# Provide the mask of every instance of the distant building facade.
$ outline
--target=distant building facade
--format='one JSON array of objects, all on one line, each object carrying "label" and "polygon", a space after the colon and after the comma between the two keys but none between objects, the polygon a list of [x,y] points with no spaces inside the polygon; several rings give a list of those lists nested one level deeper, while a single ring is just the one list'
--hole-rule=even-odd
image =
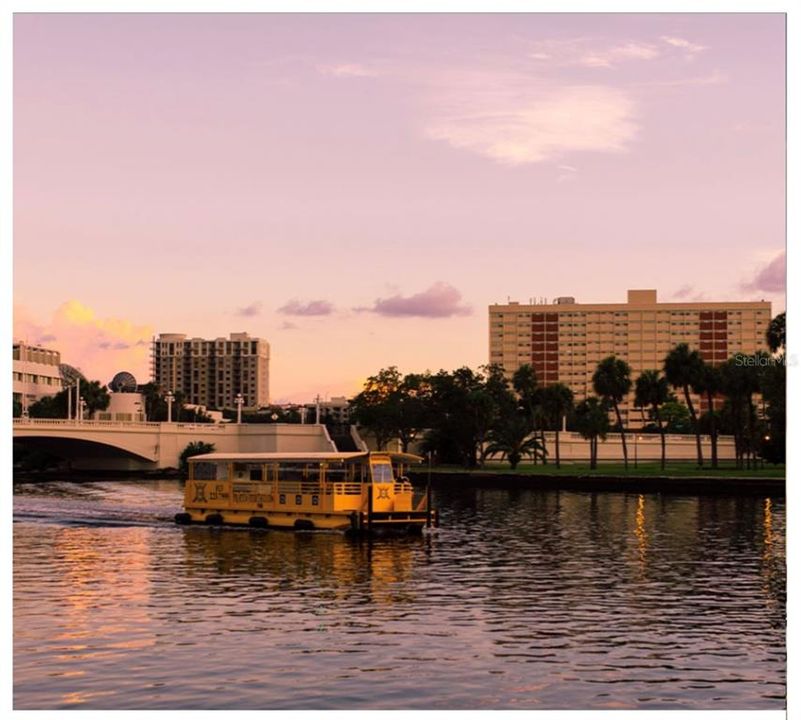
[{"label": "distant building facade", "polygon": [[[698,351],[707,363],[720,364],[735,353],[751,354],[760,350],[768,351],[765,334],[771,319],[771,302],[714,302],[658,303],[656,290],[629,290],[627,303],[597,304],[580,304],[571,297],[557,298],[553,304],[497,304],[489,306],[489,363],[502,366],[509,377],[523,364],[532,365],[542,386],[562,382],[573,391],[577,402],[593,394],[592,377],[600,360],[611,355],[626,361],[632,369],[632,384],[642,371],[649,369],[661,370],[665,356],[676,344],[683,343]],[[633,392],[621,407],[625,423],[635,427],[641,424],[641,412],[633,407]]]},{"label": "distant building facade", "polygon": [[63,389],[63,381],[60,369],[60,352],[19,342],[13,344],[12,381],[13,398],[22,404],[23,412],[26,412],[29,405],[46,396],[55,395]]},{"label": "distant building facade", "polygon": [[308,403],[303,406],[307,418],[316,418],[316,414],[318,407],[320,414],[320,422],[324,424],[327,423],[337,425],[347,425],[350,421],[350,406],[348,400],[345,396],[335,396],[327,400],[320,400],[313,403]]},{"label": "distant building facade", "polygon": [[243,400],[243,407],[253,409],[269,404],[269,370],[270,348],[269,343],[259,338],[252,338],[246,333],[231,333],[229,338],[217,338],[213,340],[190,338],[183,334],[161,334],[153,340],[151,376],[154,382],[166,391],[181,392],[185,403],[203,406],[210,409],[236,409],[236,396],[241,393]]}]

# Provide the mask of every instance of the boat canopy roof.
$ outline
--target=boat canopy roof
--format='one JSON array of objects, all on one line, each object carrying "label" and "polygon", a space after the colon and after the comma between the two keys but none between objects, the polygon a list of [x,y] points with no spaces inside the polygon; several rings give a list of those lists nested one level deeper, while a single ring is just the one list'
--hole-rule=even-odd
[{"label": "boat canopy roof", "polygon": [[371,456],[382,457],[387,457],[395,461],[409,463],[417,463],[422,462],[423,458],[414,454],[377,451],[379,452],[272,452],[250,453],[234,453],[216,452],[193,456],[188,458],[188,462],[243,462],[258,463],[281,462],[307,462],[311,463],[328,462],[341,462],[367,458]]}]

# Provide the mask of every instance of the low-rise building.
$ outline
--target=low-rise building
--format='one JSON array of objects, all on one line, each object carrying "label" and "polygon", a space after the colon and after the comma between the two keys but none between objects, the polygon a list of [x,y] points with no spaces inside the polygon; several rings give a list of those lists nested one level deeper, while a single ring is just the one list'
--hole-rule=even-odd
[{"label": "low-rise building", "polygon": [[12,380],[13,399],[21,403],[23,411],[26,415],[28,406],[43,397],[55,395],[63,389],[63,381],[60,369],[60,355],[58,351],[35,345],[29,345],[23,342],[14,342],[13,347]]}]

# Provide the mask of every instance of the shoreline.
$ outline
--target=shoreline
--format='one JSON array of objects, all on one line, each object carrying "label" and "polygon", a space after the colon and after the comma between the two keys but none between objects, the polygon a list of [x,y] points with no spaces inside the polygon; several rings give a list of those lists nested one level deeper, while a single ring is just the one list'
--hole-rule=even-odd
[{"label": "shoreline", "polygon": [[[459,489],[555,490],[717,495],[758,495],[785,496],[786,478],[782,477],[639,475],[633,474],[625,475],[612,473],[604,475],[574,474],[526,474],[497,471],[431,470],[431,486],[440,489]],[[184,476],[177,470],[142,471],[12,472],[12,484],[40,482],[83,482],[141,480],[185,480]],[[425,487],[428,477],[428,470],[412,470],[407,474],[416,488]]]},{"label": "shoreline", "polygon": [[[555,490],[598,491],[678,494],[757,495],[785,496],[786,477],[689,476],[614,474],[605,475],[525,474],[481,470],[477,471],[431,471],[431,483],[433,488],[448,489],[462,487],[474,489]],[[415,486],[425,485],[428,478],[428,471],[410,471],[409,476]]]}]

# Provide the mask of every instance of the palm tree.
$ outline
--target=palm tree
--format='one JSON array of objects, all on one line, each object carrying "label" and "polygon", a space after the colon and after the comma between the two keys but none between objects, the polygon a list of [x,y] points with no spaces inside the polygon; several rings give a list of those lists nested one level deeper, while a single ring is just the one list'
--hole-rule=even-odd
[{"label": "palm tree", "polygon": [[711,450],[711,462],[712,468],[718,468],[717,438],[718,439],[717,419],[714,407],[714,397],[722,391],[722,378],[719,368],[706,363],[702,360],[698,376],[692,386],[693,392],[700,395],[706,395],[708,410]]},{"label": "palm tree", "polygon": [[593,376],[593,386],[596,394],[611,404],[616,416],[621,436],[625,470],[629,469],[625,433],[619,406],[631,389],[630,368],[626,362],[613,356],[609,356],[600,362]]},{"label": "palm tree", "polygon": [[692,425],[696,436],[697,456],[698,467],[703,467],[703,458],[699,425],[696,413],[690,394],[690,386],[700,382],[700,376],[703,363],[702,359],[697,351],[691,351],[686,343],[680,343],[669,352],[664,361],[664,373],[669,383],[675,388],[683,389],[685,401],[689,411]]},{"label": "palm tree", "polygon": [[605,403],[596,397],[590,397],[577,405],[575,412],[577,431],[590,442],[590,469],[595,469],[597,465],[597,444],[598,438],[604,439],[609,429],[609,422],[608,409]]},{"label": "palm tree", "polygon": [[776,353],[785,348],[786,340],[786,314],[783,312],[772,319],[766,332],[766,339],[771,352]]},{"label": "palm tree", "polygon": [[510,466],[514,470],[524,456],[535,457],[544,457],[545,449],[540,441],[536,436],[532,435],[527,419],[523,416],[517,413],[500,418],[490,432],[489,437],[490,442],[485,451],[487,456],[500,454],[508,459]]},{"label": "palm tree", "polygon": [[560,469],[560,450],[559,435],[563,417],[564,417],[573,409],[574,397],[572,390],[562,383],[557,383],[543,388],[541,399],[543,408],[547,418],[555,429],[555,453],[556,467]]},{"label": "palm tree", "polygon": [[538,386],[538,382],[535,370],[530,364],[522,364],[514,373],[512,379],[512,386],[519,396],[521,405],[524,407],[533,426],[533,418],[535,413],[536,399],[536,393]]},{"label": "palm tree", "polygon": [[750,465],[750,458],[749,453],[752,448],[753,438],[753,423],[754,409],[752,401],[752,395],[759,390],[758,375],[748,363],[749,356],[738,355],[730,358],[720,366],[721,382],[721,389],[728,399],[731,412],[738,469],[742,467],[744,457]]},{"label": "palm tree", "polygon": [[[536,430],[542,415],[541,400],[541,392],[535,370],[531,365],[526,363],[520,366],[514,373],[512,379],[512,387],[518,395],[520,405],[528,418],[529,426],[532,430]],[[537,460],[536,455],[534,459],[535,465]],[[546,460],[543,455],[543,463]]]},{"label": "palm tree", "polygon": [[637,379],[635,385],[635,406],[642,408],[650,407],[661,436],[661,468],[665,470],[666,460],[666,448],[665,427],[660,414],[660,407],[670,400],[669,385],[667,379],[661,376],[657,370],[644,370]]}]

